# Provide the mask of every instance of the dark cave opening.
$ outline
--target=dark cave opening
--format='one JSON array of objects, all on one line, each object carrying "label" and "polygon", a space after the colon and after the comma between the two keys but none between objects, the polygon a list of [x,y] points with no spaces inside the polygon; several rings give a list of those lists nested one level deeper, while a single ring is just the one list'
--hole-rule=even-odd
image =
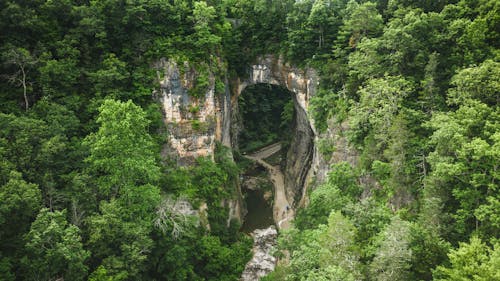
[{"label": "dark cave opening", "polygon": [[238,144],[240,151],[244,153],[256,150],[272,143],[281,142],[286,146],[290,141],[295,111],[294,105],[292,97],[293,94],[285,88],[279,86],[268,84],[254,84],[246,87],[239,97],[238,103],[241,123],[238,139]]}]

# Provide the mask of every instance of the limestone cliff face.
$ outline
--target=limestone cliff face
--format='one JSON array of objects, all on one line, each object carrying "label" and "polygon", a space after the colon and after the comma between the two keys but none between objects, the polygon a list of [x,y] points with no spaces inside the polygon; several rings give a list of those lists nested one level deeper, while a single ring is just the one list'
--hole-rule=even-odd
[{"label": "limestone cliff face", "polygon": [[[231,123],[231,101],[229,87],[226,79],[224,93],[215,93],[215,79],[212,73],[208,73],[209,83],[201,97],[194,97],[188,93],[195,87],[195,82],[200,74],[197,69],[186,62],[179,64],[172,60],[162,60],[155,65],[160,88],[153,93],[161,104],[165,123],[168,134],[162,153],[164,157],[176,160],[178,165],[191,165],[197,157],[205,156],[214,157],[216,141],[220,141],[223,145],[230,146],[231,142],[230,135]],[[243,212],[241,194],[238,186],[236,198],[222,202],[230,208],[229,221],[234,218],[241,221]]]},{"label": "limestone cliff face", "polygon": [[163,151],[164,155],[177,160],[180,165],[190,164],[196,158],[202,156],[213,156],[216,139],[227,145],[230,143],[229,131],[230,127],[229,122],[230,103],[229,90],[226,86],[226,92],[220,95],[215,95],[215,80],[213,75],[209,72],[209,84],[201,97],[194,98],[188,93],[194,86],[196,79],[199,74],[196,69],[186,62],[180,65],[173,61],[160,60],[156,66],[160,88],[155,93],[161,103],[164,116],[164,121],[168,130],[168,137]]}]

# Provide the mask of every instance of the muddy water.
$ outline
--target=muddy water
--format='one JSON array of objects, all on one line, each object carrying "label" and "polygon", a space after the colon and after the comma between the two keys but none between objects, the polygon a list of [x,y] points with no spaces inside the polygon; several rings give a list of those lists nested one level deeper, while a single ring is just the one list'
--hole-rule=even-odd
[{"label": "muddy water", "polygon": [[256,229],[263,229],[268,227],[274,224],[273,216],[273,212],[272,208],[264,198],[264,192],[261,190],[247,190],[245,195],[245,199],[248,212],[244,220],[241,230],[246,233],[250,233]]}]

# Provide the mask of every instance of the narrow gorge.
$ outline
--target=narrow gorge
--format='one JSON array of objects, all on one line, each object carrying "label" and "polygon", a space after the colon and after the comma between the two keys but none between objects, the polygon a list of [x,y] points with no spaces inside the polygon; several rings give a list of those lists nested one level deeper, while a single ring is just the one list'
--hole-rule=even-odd
[{"label": "narrow gorge", "polygon": [[[257,276],[268,273],[274,268],[274,264],[265,261],[276,260],[269,254],[270,246],[274,245],[277,234],[275,228],[288,228],[294,216],[294,210],[304,203],[304,198],[309,183],[320,168],[321,159],[313,144],[316,136],[313,122],[308,114],[309,100],[314,95],[319,83],[318,76],[313,69],[302,70],[284,63],[282,59],[271,56],[263,56],[248,68],[248,77],[225,78],[223,90],[217,89],[216,78],[212,73],[208,73],[208,84],[202,96],[196,98],[189,94],[196,85],[200,72],[187,62],[161,61],[156,66],[161,89],[155,93],[162,105],[164,120],[169,132],[163,151],[164,156],[174,157],[179,165],[188,165],[194,162],[196,157],[204,156],[213,157],[218,142],[234,151],[233,156],[236,160],[250,161],[250,176],[244,171],[236,188],[238,196],[224,202],[230,210],[230,219],[236,219],[244,223],[242,230],[252,234],[254,238],[254,259],[250,261],[243,275],[243,280],[256,280]],[[280,120],[286,115],[287,121]]]},{"label": "narrow gorge", "polygon": [[[163,154],[173,157],[179,164],[184,165],[192,163],[196,157],[203,156],[213,157],[216,141],[238,151],[238,138],[240,133],[241,117],[239,112],[238,99],[247,86],[259,84],[277,85],[290,91],[295,113],[289,148],[286,154],[286,162],[284,166],[284,179],[286,196],[292,206],[296,206],[300,203],[308,182],[317,171],[319,166],[319,156],[314,147],[315,130],[312,120],[308,114],[309,100],[314,94],[319,82],[316,73],[311,69],[305,71],[287,65],[280,59],[273,56],[266,56],[258,59],[249,69],[247,78],[226,79],[224,91],[216,93],[215,77],[209,72],[209,83],[202,97],[194,98],[189,94],[199,74],[196,69],[186,62],[181,64],[173,61],[160,61],[157,65],[157,71],[160,82],[160,90],[154,93],[162,104],[164,120],[169,132]],[[233,216],[242,219],[242,208],[240,203],[233,202]]]},{"label": "narrow gorge", "polygon": [[181,281],[365,281],[382,280],[401,281],[500,280],[500,105],[500,0],[389,0],[91,0],[4,0],[0,2],[0,224],[0,281],[45,280],[100,281],[170,280]]}]

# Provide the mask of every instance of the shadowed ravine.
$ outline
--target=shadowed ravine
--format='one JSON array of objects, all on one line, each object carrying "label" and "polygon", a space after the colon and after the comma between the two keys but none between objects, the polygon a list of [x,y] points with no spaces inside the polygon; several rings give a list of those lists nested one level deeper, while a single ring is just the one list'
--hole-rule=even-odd
[{"label": "shadowed ravine", "polygon": [[[290,222],[293,218],[294,212],[291,208],[285,192],[284,177],[279,165],[274,166],[268,163],[264,160],[274,154],[281,150],[281,143],[276,143],[263,148],[258,151],[246,156],[250,160],[254,161],[268,170],[272,182],[274,187],[274,193],[273,216],[274,222],[278,229],[285,229],[290,227]],[[273,271],[276,263],[276,259],[272,254],[273,249],[276,245],[277,233],[275,225],[271,225],[264,229],[256,229],[251,234],[254,240],[253,253],[253,257],[247,264],[243,272],[240,280],[245,281],[252,281],[257,280]]]},{"label": "shadowed ravine", "polygon": [[274,166],[262,160],[278,152],[281,148],[281,143],[276,143],[263,148],[256,152],[246,156],[246,158],[256,162],[268,170],[272,182],[274,187],[274,193],[273,216],[276,226],[280,229],[285,229],[290,226],[290,222],[294,216],[294,212],[290,205],[285,192],[284,176],[279,166],[279,165]]}]

